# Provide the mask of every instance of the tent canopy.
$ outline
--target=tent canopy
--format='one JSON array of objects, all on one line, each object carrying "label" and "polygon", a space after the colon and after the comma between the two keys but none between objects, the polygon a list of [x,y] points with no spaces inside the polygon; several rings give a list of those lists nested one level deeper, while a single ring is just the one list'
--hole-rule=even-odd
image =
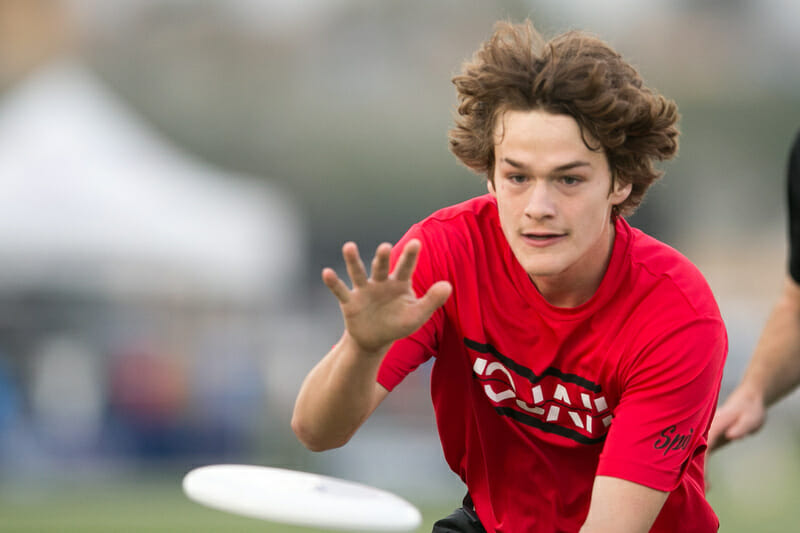
[{"label": "tent canopy", "polygon": [[274,298],[291,283],[303,265],[305,242],[300,215],[286,196],[262,181],[224,173],[178,152],[122,104],[86,70],[75,62],[63,62],[40,71],[0,99],[0,290],[29,289],[53,289],[135,294],[175,295],[244,300]]}]

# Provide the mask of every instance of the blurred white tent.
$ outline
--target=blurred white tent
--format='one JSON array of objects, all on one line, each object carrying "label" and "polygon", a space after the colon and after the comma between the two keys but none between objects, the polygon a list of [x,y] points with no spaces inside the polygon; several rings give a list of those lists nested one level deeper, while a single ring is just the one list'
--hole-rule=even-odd
[{"label": "blurred white tent", "polygon": [[124,295],[160,295],[250,301],[277,297],[289,284],[303,264],[304,236],[300,216],[287,197],[260,181],[222,172],[178,152],[133,113],[80,64],[64,60],[44,67],[3,95],[0,108],[0,290],[52,289],[67,291],[95,291]]}]

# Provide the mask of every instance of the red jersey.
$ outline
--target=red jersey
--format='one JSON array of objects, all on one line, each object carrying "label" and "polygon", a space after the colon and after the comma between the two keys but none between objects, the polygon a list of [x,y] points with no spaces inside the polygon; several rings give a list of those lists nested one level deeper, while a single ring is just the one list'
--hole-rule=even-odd
[{"label": "red jersey", "polygon": [[704,454],[708,429],[716,405],[727,347],[726,331],[713,295],[700,272],[682,255],[617,218],[615,241],[609,265],[598,290],[590,300],[576,308],[557,308],[545,301],[513,254],[502,232],[494,199],[489,194],[439,211],[411,228],[394,249],[393,264],[406,241],[417,237],[423,245],[412,283],[417,294],[423,294],[435,281],[448,280],[454,287],[451,297],[416,333],[395,343],[384,358],[377,381],[391,391],[412,369],[434,356],[431,381],[432,398],[445,459],[466,485],[483,526],[490,532],[529,533],[577,533],[587,516],[595,475],[613,476],[671,493],[651,531],[661,533],[710,533],[718,530],[718,520],[704,497]]}]

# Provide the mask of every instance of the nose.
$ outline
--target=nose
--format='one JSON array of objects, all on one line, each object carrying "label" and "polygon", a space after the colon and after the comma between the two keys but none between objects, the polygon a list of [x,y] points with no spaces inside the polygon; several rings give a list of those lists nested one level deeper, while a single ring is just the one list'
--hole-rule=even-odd
[{"label": "nose", "polygon": [[555,212],[554,192],[549,182],[545,180],[538,180],[533,186],[529,188],[529,196],[525,208],[525,215],[530,218],[538,220],[554,216]]}]

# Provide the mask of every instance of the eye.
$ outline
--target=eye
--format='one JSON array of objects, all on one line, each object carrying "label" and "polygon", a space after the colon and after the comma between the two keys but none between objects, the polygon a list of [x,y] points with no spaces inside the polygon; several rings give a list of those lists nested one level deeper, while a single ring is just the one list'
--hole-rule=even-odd
[{"label": "eye", "polygon": [[516,184],[524,184],[527,180],[526,176],[513,174],[514,175],[509,175],[507,178],[511,183]]},{"label": "eye", "polygon": [[561,179],[562,183],[563,183],[568,186],[573,186],[578,184],[582,181],[581,178],[574,176],[562,176]]}]

